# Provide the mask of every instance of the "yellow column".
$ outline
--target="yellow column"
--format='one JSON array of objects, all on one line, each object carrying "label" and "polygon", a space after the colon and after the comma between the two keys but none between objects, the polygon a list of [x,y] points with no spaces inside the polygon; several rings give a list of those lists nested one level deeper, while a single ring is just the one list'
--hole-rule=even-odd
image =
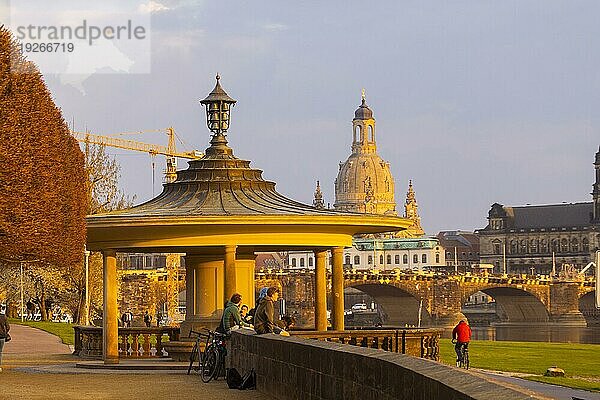
[{"label": "yellow column", "polygon": [[225,245],[224,266],[224,287],[225,301],[228,301],[231,297],[236,291],[236,252],[237,246],[233,245]]},{"label": "yellow column", "polygon": [[316,266],[315,267],[315,331],[327,331],[327,313],[326,290],[326,267],[327,251],[315,251]]},{"label": "yellow column", "polygon": [[331,249],[333,262],[332,267],[332,296],[333,300],[332,311],[332,324],[334,330],[344,330],[344,297],[343,254],[343,247],[335,247]]},{"label": "yellow column", "polygon": [[191,259],[190,261],[186,256],[186,316],[191,316],[196,314],[196,281],[195,276],[196,268],[192,264]]},{"label": "yellow column", "polygon": [[103,292],[104,296],[103,315],[103,352],[104,364],[116,364],[119,362],[118,349],[118,325],[117,302],[117,280],[116,253],[112,250],[105,250],[103,253]]}]

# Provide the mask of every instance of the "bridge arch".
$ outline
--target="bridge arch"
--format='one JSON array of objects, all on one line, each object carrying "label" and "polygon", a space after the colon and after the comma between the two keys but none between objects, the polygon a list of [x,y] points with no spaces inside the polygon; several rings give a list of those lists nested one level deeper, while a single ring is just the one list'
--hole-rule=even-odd
[{"label": "bridge arch", "polygon": [[473,288],[463,294],[462,305],[464,306],[470,296],[480,291],[486,294],[494,299],[496,303],[496,312],[499,323],[546,323],[550,321],[550,313],[547,306],[548,298],[536,292],[525,287],[521,288],[505,285],[490,285],[477,288]]},{"label": "bridge arch", "polygon": [[600,326],[600,309],[595,308],[595,300],[596,290],[591,290],[581,294],[579,298],[579,310],[582,314],[586,320],[587,326]]},{"label": "bridge arch", "polygon": [[[421,326],[428,326],[432,325],[432,320],[429,309],[429,303],[428,299],[424,298],[414,289],[396,286],[392,284],[384,284],[372,282],[357,282],[352,284],[346,285],[346,287],[352,287],[363,292],[372,297],[381,309],[383,316],[383,321],[384,325],[398,326],[413,325],[417,326],[419,319],[419,308],[421,307]],[[421,300],[424,300],[421,306]]]}]

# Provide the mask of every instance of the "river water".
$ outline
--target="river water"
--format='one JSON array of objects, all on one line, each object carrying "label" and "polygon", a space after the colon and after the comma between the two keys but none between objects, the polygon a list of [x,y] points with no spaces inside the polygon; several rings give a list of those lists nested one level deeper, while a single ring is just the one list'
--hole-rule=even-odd
[{"label": "river water", "polygon": [[[600,327],[585,328],[581,327],[531,326],[533,325],[515,326],[506,326],[472,327],[472,340],[510,341],[554,342],[565,343],[577,343],[600,344]],[[451,329],[444,332],[443,337],[451,338]]]}]

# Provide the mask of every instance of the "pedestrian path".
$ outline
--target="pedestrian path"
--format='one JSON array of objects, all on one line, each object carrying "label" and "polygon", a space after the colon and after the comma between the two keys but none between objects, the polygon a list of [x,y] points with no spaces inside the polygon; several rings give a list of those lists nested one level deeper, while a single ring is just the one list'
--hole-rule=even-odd
[{"label": "pedestrian path", "polygon": [[[71,349],[66,345],[62,343],[60,338],[41,330],[27,326],[22,325],[12,324],[10,329],[11,341],[5,345],[3,353],[5,355],[63,355],[72,353]],[[16,358],[14,357],[7,357],[10,359]]]},{"label": "pedestrian path", "polygon": [[[46,332],[26,326],[12,324],[10,333],[13,340],[4,346],[2,371],[0,375],[1,388],[0,399],[23,400],[37,399],[88,400],[117,399],[122,400],[155,399],[186,400],[198,398],[205,400],[268,400],[267,396],[255,390],[248,391],[230,390],[222,379],[204,385],[198,374],[186,375],[187,370],[153,371],[128,370],[114,371],[97,369],[93,370],[74,367],[81,359],[72,355],[70,347],[62,344],[59,338]],[[5,397],[9,392],[11,397]]]}]

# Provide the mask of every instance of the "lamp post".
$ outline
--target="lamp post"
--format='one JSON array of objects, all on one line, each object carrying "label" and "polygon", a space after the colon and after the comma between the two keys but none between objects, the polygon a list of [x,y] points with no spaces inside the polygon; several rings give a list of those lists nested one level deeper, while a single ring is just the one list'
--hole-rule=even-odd
[{"label": "lamp post", "polygon": [[213,132],[213,139],[222,135],[227,131],[230,124],[230,109],[235,105],[236,101],[229,96],[222,88],[220,84],[220,75],[217,73],[216,78],[217,82],[215,87],[211,93],[204,99],[199,102],[206,107],[207,125],[210,131]]},{"label": "lamp post", "polygon": [[89,325],[89,303],[90,299],[89,292],[89,257],[91,253],[84,244],[85,266],[85,302],[84,319],[83,321],[84,325]]},{"label": "lamp post", "polygon": [[24,261],[20,261],[20,291],[21,311],[21,322],[25,321],[24,320],[24,298],[23,279],[23,272],[24,266],[23,268]]}]

